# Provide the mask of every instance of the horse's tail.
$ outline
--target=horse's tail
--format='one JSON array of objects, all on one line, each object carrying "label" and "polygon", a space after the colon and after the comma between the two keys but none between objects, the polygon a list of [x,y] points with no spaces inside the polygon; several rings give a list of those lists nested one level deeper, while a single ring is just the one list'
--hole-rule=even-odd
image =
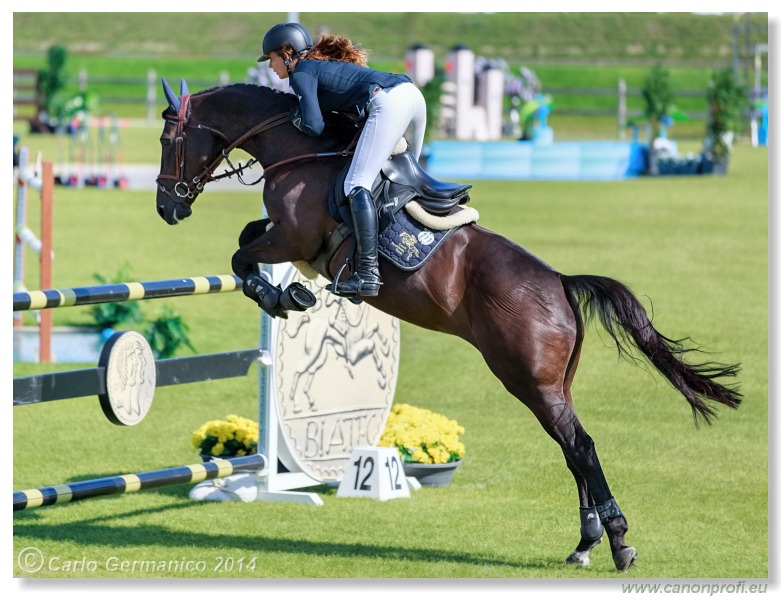
[{"label": "horse's tail", "polygon": [[727,365],[711,362],[691,364],[681,360],[684,354],[701,350],[684,346],[685,342],[692,342],[689,338],[676,340],[665,337],[654,328],[644,307],[626,286],[612,278],[584,275],[570,276],[560,275],[566,290],[578,301],[587,322],[596,316],[617,345],[620,356],[635,359],[629,348],[630,343],[638,348],[652,365],[656,367],[685,398],[691,406],[695,421],[701,416],[709,425],[716,412],[707,402],[715,402],[736,409],[742,401],[742,395],[734,388],[727,387],[717,382],[718,378],[736,376],[740,369],[739,364]]}]

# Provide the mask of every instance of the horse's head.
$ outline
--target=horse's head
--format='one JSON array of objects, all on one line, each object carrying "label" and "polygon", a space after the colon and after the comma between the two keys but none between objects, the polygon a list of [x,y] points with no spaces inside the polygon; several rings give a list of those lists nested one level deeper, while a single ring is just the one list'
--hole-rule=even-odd
[{"label": "horse's head", "polygon": [[163,78],[163,89],[169,105],[163,113],[165,124],[160,140],[162,148],[161,167],[157,180],[157,212],[167,223],[174,225],[192,214],[191,206],[211,176],[212,171],[222,159],[222,151],[228,142],[215,135],[217,132],[191,122],[190,96],[186,83],[182,80],[179,97],[173,92],[167,82]]},{"label": "horse's head", "polygon": [[163,78],[162,83],[168,105],[163,113],[165,124],[160,140],[162,148],[161,167],[157,180],[157,212],[170,225],[176,224],[192,214],[191,206],[208,182],[238,173],[240,181],[241,168],[215,176],[214,171],[233,149],[242,148],[263,166],[264,175],[287,163],[317,156],[348,156],[347,148],[355,141],[356,131],[354,127],[347,127],[343,119],[329,113],[325,115],[327,133],[316,138],[302,134],[289,124],[289,109],[297,103],[295,96],[261,86],[237,84],[213,88],[191,96],[183,80],[178,97]]}]

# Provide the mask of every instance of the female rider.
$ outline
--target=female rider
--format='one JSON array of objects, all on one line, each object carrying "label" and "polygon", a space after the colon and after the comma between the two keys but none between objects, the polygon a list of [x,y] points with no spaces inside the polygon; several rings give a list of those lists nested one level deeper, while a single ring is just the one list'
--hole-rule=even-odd
[{"label": "female rider", "polygon": [[378,227],[377,212],[369,191],[382,166],[406,131],[410,130],[408,142],[411,151],[417,160],[422,150],[426,121],[426,105],[422,94],[407,76],[377,71],[366,67],[366,52],[341,36],[321,36],[314,45],[308,31],[298,23],[284,23],[273,26],[266,34],[262,43],[263,54],[257,62],[268,60],[270,68],[282,79],[289,78],[291,87],[299,99],[299,106],[291,110],[290,121],[306,135],[319,136],[324,128],[323,111],[335,111],[349,113],[365,121],[344,185],[354,223],[357,249],[356,265],[350,278],[341,283],[334,282],[330,291],[341,296],[377,296],[382,283],[378,265]]}]

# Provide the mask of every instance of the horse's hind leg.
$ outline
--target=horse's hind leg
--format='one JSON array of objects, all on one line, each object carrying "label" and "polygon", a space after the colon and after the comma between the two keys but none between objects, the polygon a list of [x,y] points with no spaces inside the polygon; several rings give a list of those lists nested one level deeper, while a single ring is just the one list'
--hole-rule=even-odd
[{"label": "horse's hind leg", "polygon": [[[536,263],[524,262],[527,256],[517,253],[513,262],[491,270],[487,268],[499,253],[492,257],[486,256],[485,263],[469,271],[472,278],[466,288],[464,304],[471,310],[468,337],[481,352],[488,366],[509,392],[530,409],[547,433],[558,443],[577,482],[583,508],[594,508],[608,536],[615,566],[624,571],[634,562],[635,550],[624,543],[624,535],[628,529],[627,522],[613,498],[596,454],[593,441],[583,428],[573,408],[570,389],[578,361],[583,335],[582,318],[573,297],[565,291],[557,275]],[[598,536],[589,523],[579,551],[584,552]]]},{"label": "horse's hind leg", "polygon": [[[555,368],[562,361],[550,352],[542,368],[524,384],[516,369],[514,373],[506,365],[506,361],[493,360],[495,354],[491,355],[489,364],[511,393],[525,403],[549,435],[559,444],[578,485],[581,506],[588,510],[582,512],[587,525],[581,520],[581,542],[567,561],[586,564],[585,559],[600,537],[597,533],[603,527],[608,536],[615,566],[623,572],[633,565],[636,555],[635,549],[625,544],[624,537],[628,529],[627,522],[611,493],[595,450],[593,441],[583,428],[575,412],[569,395],[563,391],[564,382],[544,371]],[[591,523],[595,511],[601,528]]]},{"label": "horse's hind leg", "polygon": [[[614,563],[617,569],[625,571],[633,565],[637,556],[634,548],[626,545],[624,537],[628,529],[628,523],[611,493],[597,456],[593,441],[581,425],[570,403],[566,402],[562,394],[543,396],[542,402],[534,404],[531,408],[545,429],[559,444],[578,483],[582,506],[589,509],[592,498],[594,508],[604,529],[608,533]],[[588,541],[582,534],[581,544],[585,545]],[[584,505],[584,495],[588,504]]]},{"label": "horse's hind leg", "polygon": [[590,551],[601,543],[604,530],[595,507],[593,499],[588,492],[587,483],[574,466],[567,459],[567,465],[576,481],[577,485],[580,504],[580,529],[581,539],[574,551],[567,557],[566,562],[570,564],[578,564],[586,566],[590,564]]},{"label": "horse's hind leg", "polygon": [[[567,445],[560,442],[567,464],[577,484],[580,503],[581,540],[576,548],[567,559],[568,563],[589,565],[589,552],[601,542],[603,532],[607,529],[615,566],[623,572],[633,565],[636,557],[635,549],[624,544],[624,536],[628,528],[626,520],[612,497],[595,451],[593,441],[585,432],[575,414],[571,392],[571,387],[578,364],[584,335],[584,326],[579,307],[575,298],[568,292],[567,300],[574,318],[575,332],[574,342],[565,373],[562,391],[566,405],[572,413],[572,434],[567,438],[574,441],[579,438],[584,445],[587,457],[586,461],[577,461],[567,449]],[[593,489],[590,488],[588,478],[597,486]],[[599,499],[600,503],[595,502],[595,496]]]},{"label": "horse's hind leg", "polygon": [[[577,484],[580,510],[579,509],[581,539],[573,552],[567,557],[566,562],[570,564],[578,564],[586,566],[590,564],[590,551],[601,543],[604,531],[594,500],[589,491],[587,481],[565,454],[566,463]],[[564,400],[571,408],[573,405],[571,391],[571,387],[579,361],[583,338],[583,322],[578,308],[573,303],[572,299],[568,297],[575,321],[575,331],[574,346],[569,358],[564,378]]]}]

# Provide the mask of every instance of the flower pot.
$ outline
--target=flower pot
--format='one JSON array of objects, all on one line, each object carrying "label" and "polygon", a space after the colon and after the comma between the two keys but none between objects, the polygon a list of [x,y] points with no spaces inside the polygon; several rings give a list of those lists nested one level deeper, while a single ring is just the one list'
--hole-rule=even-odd
[{"label": "flower pot", "polygon": [[441,464],[430,464],[414,463],[406,462],[402,464],[407,477],[414,477],[423,486],[444,486],[449,485],[453,477],[456,468],[461,465],[462,460]]}]

